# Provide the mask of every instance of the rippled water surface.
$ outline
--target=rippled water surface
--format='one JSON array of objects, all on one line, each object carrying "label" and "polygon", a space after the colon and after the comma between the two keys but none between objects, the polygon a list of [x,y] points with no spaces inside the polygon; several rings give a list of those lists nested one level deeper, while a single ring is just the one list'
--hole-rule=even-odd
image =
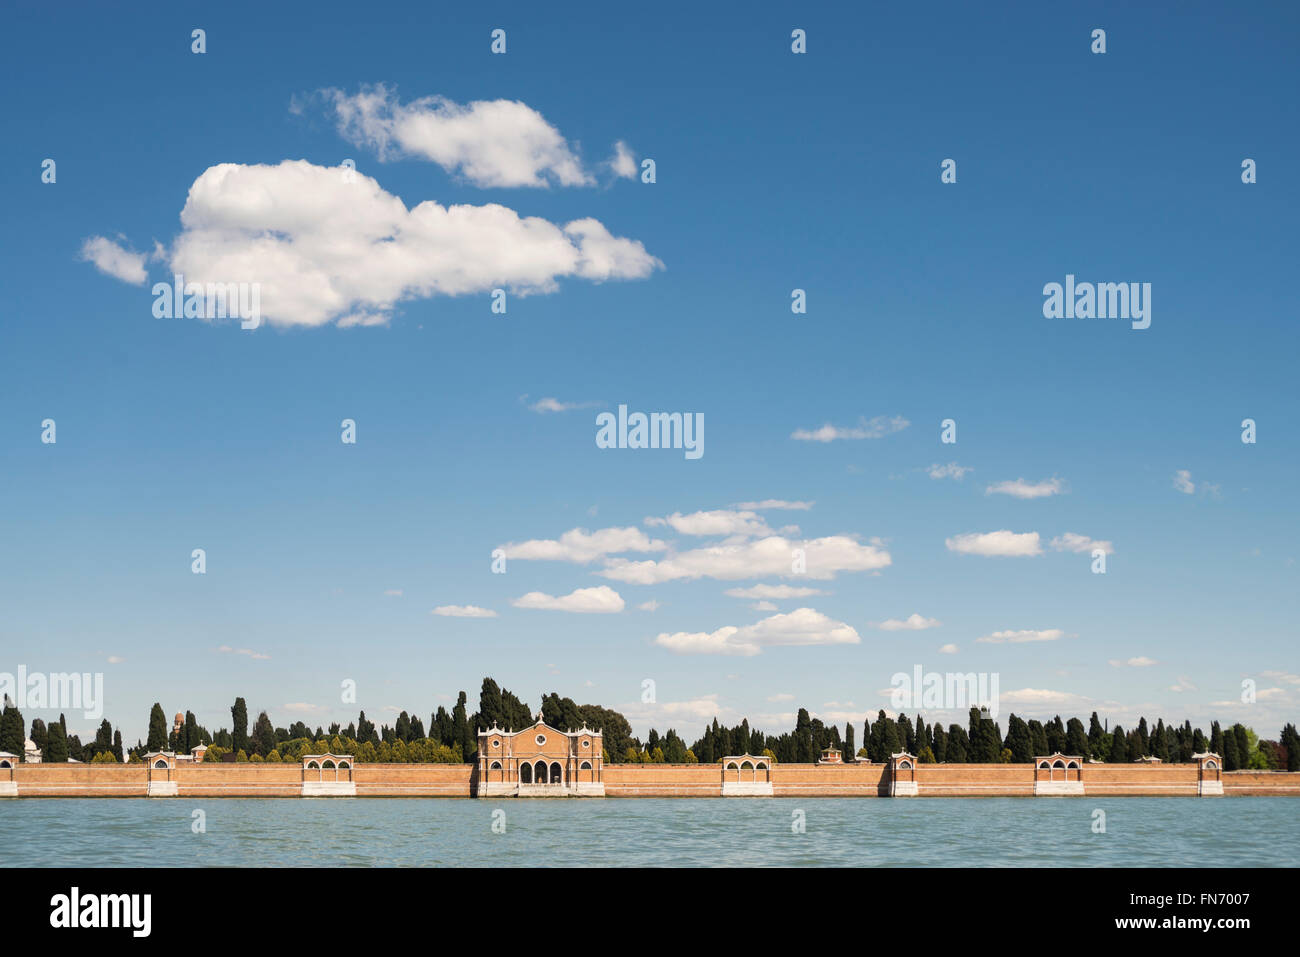
[{"label": "rippled water surface", "polygon": [[[28,866],[579,866],[790,866],[1295,866],[1300,863],[1300,800],[1293,798],[1240,798],[1012,799],[640,799],[514,800],[384,799],[19,799],[0,801],[0,845],[11,862]],[[207,832],[192,833],[200,809]],[[1094,833],[1099,811],[1104,812],[1105,833]],[[492,824],[504,812],[504,833],[495,833]]]}]

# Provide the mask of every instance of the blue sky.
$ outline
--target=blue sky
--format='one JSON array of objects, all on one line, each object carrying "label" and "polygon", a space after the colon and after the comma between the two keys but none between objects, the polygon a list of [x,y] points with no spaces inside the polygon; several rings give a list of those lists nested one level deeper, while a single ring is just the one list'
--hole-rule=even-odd
[{"label": "blue sky", "polygon": [[[7,105],[0,336],[0,671],[104,671],[107,716],[134,741],[154,701],[222,727],[237,694],[281,724],[429,713],[489,675],[533,703],[549,690],[626,711],[638,733],[675,726],[690,741],[712,716],[783,731],[800,705],[840,724],[877,712],[895,671],[998,672],[1004,713],[1244,721],[1269,736],[1298,715],[1295,304],[1297,10],[1281,3],[1225,14],[1213,4],[1180,4],[1178,15],[1118,5],[798,11],[762,4],[741,18],[692,6],[628,10],[578,5],[562,24],[530,5],[495,5],[490,14],[319,5],[142,6],[132,12],[5,9],[0,41]],[[263,324],[153,317],[151,288],[183,261],[215,281],[261,281]],[[1152,324],[1042,317],[1043,286],[1070,273],[1082,281],[1151,283]],[[595,416],[617,408],[703,414],[706,453],[596,448]],[[485,207],[543,220],[544,238],[469,220],[439,234],[446,247],[358,239],[354,232],[399,223],[413,236],[417,205]],[[490,572],[494,547],[629,527],[662,544],[647,552],[600,552],[586,561],[509,558],[505,575]],[[778,535],[794,545],[833,537],[875,571],[822,566],[823,578],[774,574],[753,549]],[[623,611],[597,614],[515,607],[522,595],[605,587],[619,594]],[[949,540],[1001,531],[1039,536],[1038,555],[960,554]],[[321,288],[280,268],[299,257],[356,296],[339,308],[303,306],[297,294]],[[620,560],[671,562],[684,556],[700,577],[643,584],[608,576]],[[258,222],[247,198],[293,194],[292,226]],[[747,530],[741,539],[690,534],[701,520],[647,521],[711,511]],[[765,607],[724,593],[761,584],[818,589]],[[1051,547],[1067,533],[1110,544],[1106,575],[1091,574],[1091,554]],[[98,236],[127,258],[86,262],[83,244]],[[590,217],[602,227],[588,247],[563,227]],[[797,439],[826,425],[877,438]],[[620,142],[637,165],[629,178],[608,163]],[[748,634],[758,654],[680,653],[733,646]],[[444,606],[478,606],[496,618],[433,615]],[[539,260],[546,291],[515,294]],[[507,315],[492,314],[490,288],[510,285]],[[914,614],[940,623],[923,629],[883,629]],[[1039,632],[1040,641],[978,641],[1003,632]],[[418,124],[452,111],[467,118],[458,128]],[[378,109],[346,129],[341,116],[368,103]],[[808,314],[791,314],[792,289],[807,290]],[[191,549],[206,549],[207,574],[190,573]],[[340,703],[342,680],[357,681],[358,705]],[[957,444],[939,443],[944,418],[958,422]],[[1242,679],[1257,681],[1258,701],[1239,704]],[[792,29],[807,30],[808,53],[790,52]],[[1257,420],[1258,443],[1240,442],[1244,417]],[[1092,29],[1106,29],[1107,53],[1090,53]],[[939,182],[943,159],[957,160],[957,183]],[[1258,183],[1241,183],[1242,159],[1256,160]],[[506,55],[488,50],[496,27],[507,31]],[[356,445],[339,441],[344,418],[357,422]],[[57,444],[40,443],[45,418],[57,421]],[[207,53],[191,53],[192,29],[206,30]],[[774,499],[810,508],[738,509]],[[642,159],[655,160],[656,183],[640,181]],[[362,185],[338,185],[347,158]],[[535,412],[543,398],[576,408]],[[488,115],[497,100],[526,106]]]}]

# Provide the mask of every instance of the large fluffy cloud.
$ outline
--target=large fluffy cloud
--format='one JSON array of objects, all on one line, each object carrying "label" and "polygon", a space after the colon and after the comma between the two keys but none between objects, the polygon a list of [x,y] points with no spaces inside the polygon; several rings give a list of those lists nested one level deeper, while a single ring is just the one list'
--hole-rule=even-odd
[{"label": "large fluffy cloud", "polygon": [[408,210],[401,199],[384,191],[375,180],[350,169],[320,167],[303,160],[287,160],[275,165],[222,164],[208,168],[193,184],[181,215],[183,231],[171,247],[171,267],[192,283],[259,283],[262,318],[283,324],[316,326],[335,321],[342,325],[383,323],[397,303],[405,299],[483,293],[499,287],[520,294],[555,291],[559,279],[570,277],[595,281],[644,278],[663,265],[637,241],[613,236],[595,219],[578,219],[563,226],[495,204],[443,206],[428,200]]},{"label": "large fluffy cloud", "polygon": [[843,622],[835,621],[823,614],[805,606],[787,614],[773,615],[754,624],[742,627],[728,626],[706,633],[660,633],[654,643],[680,654],[708,654],[750,656],[760,654],[765,646],[803,646],[860,643],[860,637],[855,629]]}]

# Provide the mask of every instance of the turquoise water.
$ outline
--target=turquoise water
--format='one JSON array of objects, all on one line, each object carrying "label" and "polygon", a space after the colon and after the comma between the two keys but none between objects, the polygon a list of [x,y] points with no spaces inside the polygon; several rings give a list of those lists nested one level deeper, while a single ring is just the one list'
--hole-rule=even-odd
[{"label": "turquoise water", "polygon": [[[17,799],[0,802],[0,844],[9,863],[21,866],[722,866],[1295,866],[1300,863],[1300,799],[1254,797],[1240,798],[1012,799],[608,799],[604,800],[292,799]],[[206,833],[192,833],[195,810],[204,812]],[[1105,833],[1093,833],[1096,810],[1105,811]],[[494,812],[504,812],[504,833],[493,833]],[[801,811],[805,831],[792,831]]]}]

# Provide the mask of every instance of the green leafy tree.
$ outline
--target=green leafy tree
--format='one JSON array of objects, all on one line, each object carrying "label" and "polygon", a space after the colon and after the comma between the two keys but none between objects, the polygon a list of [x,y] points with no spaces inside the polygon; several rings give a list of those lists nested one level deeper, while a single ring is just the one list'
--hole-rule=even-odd
[{"label": "green leafy tree", "polygon": [[252,752],[264,759],[275,747],[277,743],[275,730],[266,712],[262,711],[259,715],[253,729],[250,742]]},{"label": "green leafy tree", "polygon": [[1090,755],[1090,749],[1089,740],[1082,723],[1077,717],[1073,717],[1066,723],[1066,753],[1082,756],[1086,760]]},{"label": "green leafy tree", "polygon": [[1300,771],[1300,734],[1293,723],[1287,723],[1282,730],[1279,743],[1285,752],[1284,758],[1286,771]]}]

